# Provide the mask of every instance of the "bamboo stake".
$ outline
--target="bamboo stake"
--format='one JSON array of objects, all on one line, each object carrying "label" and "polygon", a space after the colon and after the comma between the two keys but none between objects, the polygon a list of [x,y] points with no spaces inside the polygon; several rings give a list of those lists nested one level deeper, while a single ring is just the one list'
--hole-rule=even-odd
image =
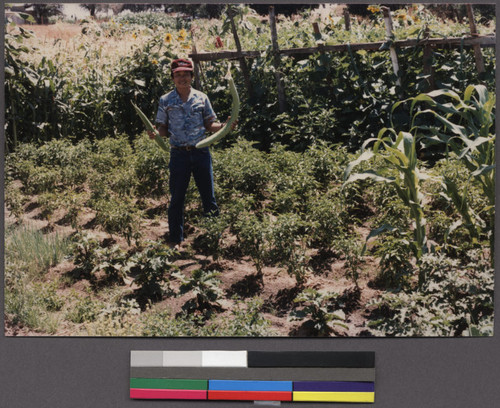
[{"label": "bamboo stake", "polygon": [[274,53],[274,57],[275,75],[277,86],[279,109],[280,113],[286,112],[286,99],[285,95],[284,84],[279,70],[280,66],[280,52],[278,44],[277,35],[276,19],[275,14],[274,6],[269,6],[269,18],[271,31],[272,43]]},{"label": "bamboo stake", "polygon": [[[381,7],[383,14],[386,27],[386,33],[388,40],[392,40],[394,36],[393,33],[393,25],[390,10],[387,6],[383,6]],[[399,73],[399,67],[396,50],[392,43],[389,48],[390,54],[394,72],[397,77]],[[401,82],[398,76],[396,83],[399,86],[401,86]]]},{"label": "bamboo stake", "polygon": [[230,21],[231,26],[233,35],[238,53],[238,54],[242,55],[238,58],[239,60],[240,68],[241,68],[248,93],[250,97],[252,94],[252,86],[251,82],[248,68],[245,59],[241,53],[242,51],[241,45],[234,20],[234,10],[230,7],[228,7],[228,14]]},{"label": "bamboo stake", "polygon": [[[484,62],[480,47],[479,45],[474,45],[473,49],[477,68],[479,74],[484,73],[485,69]],[[472,37],[477,37],[478,35],[477,29],[474,18],[473,8],[472,4],[467,4],[466,9],[467,7],[467,12],[468,16],[470,29]]]}]

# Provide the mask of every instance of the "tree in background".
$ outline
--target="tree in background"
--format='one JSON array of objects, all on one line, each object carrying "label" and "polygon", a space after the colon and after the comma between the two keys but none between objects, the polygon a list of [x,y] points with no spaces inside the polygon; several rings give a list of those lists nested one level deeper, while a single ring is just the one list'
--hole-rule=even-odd
[{"label": "tree in background", "polygon": [[226,6],[225,4],[165,4],[165,12],[176,12],[188,15],[193,18],[220,18],[222,12]]},{"label": "tree in background", "polygon": [[33,8],[33,15],[35,19],[38,24],[49,24],[49,17],[58,15],[62,15],[63,5],[58,3],[44,4],[39,4],[33,3],[31,4],[26,4],[23,6],[27,9],[31,7]]}]

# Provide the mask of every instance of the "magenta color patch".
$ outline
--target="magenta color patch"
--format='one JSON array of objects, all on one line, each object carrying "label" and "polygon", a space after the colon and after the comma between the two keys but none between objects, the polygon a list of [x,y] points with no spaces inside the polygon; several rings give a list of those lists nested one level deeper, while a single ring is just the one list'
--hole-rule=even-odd
[{"label": "magenta color patch", "polygon": [[207,390],[186,390],[154,389],[142,389],[130,388],[130,398],[135,399],[179,399],[202,400],[207,400]]}]

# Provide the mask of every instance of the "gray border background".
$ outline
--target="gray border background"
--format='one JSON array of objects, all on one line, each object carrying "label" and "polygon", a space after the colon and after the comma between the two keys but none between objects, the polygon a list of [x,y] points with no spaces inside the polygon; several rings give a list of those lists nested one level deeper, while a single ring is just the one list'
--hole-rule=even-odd
[{"label": "gray border background", "polygon": [[[135,401],[128,398],[129,360],[130,350],[188,349],[311,350],[376,351],[376,404],[282,403],[282,407],[302,407],[306,406],[329,407],[365,407],[369,406],[389,408],[493,408],[500,405],[500,326],[498,317],[500,309],[499,295],[495,298],[495,321],[496,335],[489,338],[421,338],[417,339],[359,338],[300,339],[284,338],[257,339],[253,338],[174,338],[170,339],[152,338],[21,338],[0,336],[0,408],[18,408],[149,407],[254,407],[254,402]],[[0,110],[2,114],[1,130],[4,122],[4,94],[1,86]],[[3,317],[3,279],[0,279],[0,312]],[[3,141],[0,145],[2,192],[4,146]],[[4,205],[0,209],[0,229],[4,228]],[[322,1],[284,1],[282,3],[322,3]],[[2,233],[0,259],[4,259],[4,242]],[[4,82],[3,59],[0,80]],[[245,3],[271,3],[267,1],[249,1]],[[497,71],[497,96],[500,77]],[[498,239],[495,245],[495,254],[499,249]],[[479,4],[488,1],[470,1]],[[356,1],[356,3],[369,3],[369,1]],[[498,233],[498,216],[495,227]],[[4,42],[2,29],[2,48]]]}]

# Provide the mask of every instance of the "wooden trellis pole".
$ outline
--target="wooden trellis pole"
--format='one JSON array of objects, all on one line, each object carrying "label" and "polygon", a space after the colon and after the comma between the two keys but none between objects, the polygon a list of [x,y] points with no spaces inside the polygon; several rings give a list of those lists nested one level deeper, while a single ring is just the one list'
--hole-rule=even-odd
[{"label": "wooden trellis pole", "polygon": [[249,71],[245,59],[241,53],[242,51],[241,45],[234,20],[234,10],[229,6],[227,12],[229,17],[233,35],[238,53],[242,55],[238,58],[240,66],[242,71],[249,97],[252,95],[252,87],[250,79]]},{"label": "wooden trellis pole", "polygon": [[[195,79],[195,89],[202,91],[203,90],[202,88],[201,77],[203,73],[201,69],[201,64],[197,58],[192,58],[193,60]],[[191,29],[192,45],[192,53],[195,57],[197,55],[196,40],[194,29]]]},{"label": "wooden trellis pole", "polygon": [[[423,55],[423,71],[424,75],[428,75],[429,77],[427,80],[427,91],[431,91],[435,88],[434,77],[434,70],[432,66],[433,58],[433,54],[431,46],[427,42],[424,46]],[[428,26],[425,27],[424,37],[427,41],[429,39],[430,33]]]},{"label": "wooden trellis pole", "polygon": [[[386,32],[388,42],[393,38],[393,25],[390,10],[387,6],[381,7],[384,17],[386,28]],[[389,48],[390,54],[394,72],[397,77],[399,73],[399,67],[397,55],[396,50],[392,43]],[[401,82],[399,76],[396,82],[398,86],[401,86]]]},{"label": "wooden trellis pole", "polygon": [[[464,39],[456,37],[444,38],[431,38],[422,40],[412,39],[395,41],[394,43],[398,48],[413,47],[428,45],[434,48],[444,48],[448,49],[451,47],[469,46],[479,45],[481,47],[495,47],[496,43],[496,36],[479,36],[474,38],[468,37]],[[262,51],[241,51],[241,53],[234,51],[208,52],[200,52],[195,55],[191,54],[188,56],[199,61],[211,61],[227,59],[237,59],[241,57],[256,58],[262,55]],[[303,55],[310,55],[321,51],[317,46],[315,47],[284,49],[279,49],[279,54],[284,56]],[[353,51],[357,50],[378,51],[385,42],[380,42],[360,43],[355,43],[349,45]],[[348,52],[346,44],[339,44],[337,45],[323,45],[322,50],[326,52]]]},{"label": "wooden trellis pole", "polygon": [[[477,69],[479,73],[484,73],[485,69],[483,57],[481,51],[480,45],[474,45],[473,47],[476,64]],[[478,35],[477,29],[474,18],[473,8],[472,4],[467,4],[466,9],[467,7],[467,12],[468,16],[470,29],[472,37],[477,37]]]},{"label": "wooden trellis pole", "polygon": [[345,27],[346,31],[350,31],[351,26],[350,23],[350,15],[349,11],[346,6],[346,8],[344,8],[343,12]]},{"label": "wooden trellis pole", "polygon": [[283,79],[282,81],[280,70],[280,50],[279,50],[277,33],[275,11],[274,6],[269,6],[269,17],[271,32],[272,44],[274,55],[274,59],[275,75],[277,86],[279,108],[279,112],[282,113],[286,111],[286,100]]}]

